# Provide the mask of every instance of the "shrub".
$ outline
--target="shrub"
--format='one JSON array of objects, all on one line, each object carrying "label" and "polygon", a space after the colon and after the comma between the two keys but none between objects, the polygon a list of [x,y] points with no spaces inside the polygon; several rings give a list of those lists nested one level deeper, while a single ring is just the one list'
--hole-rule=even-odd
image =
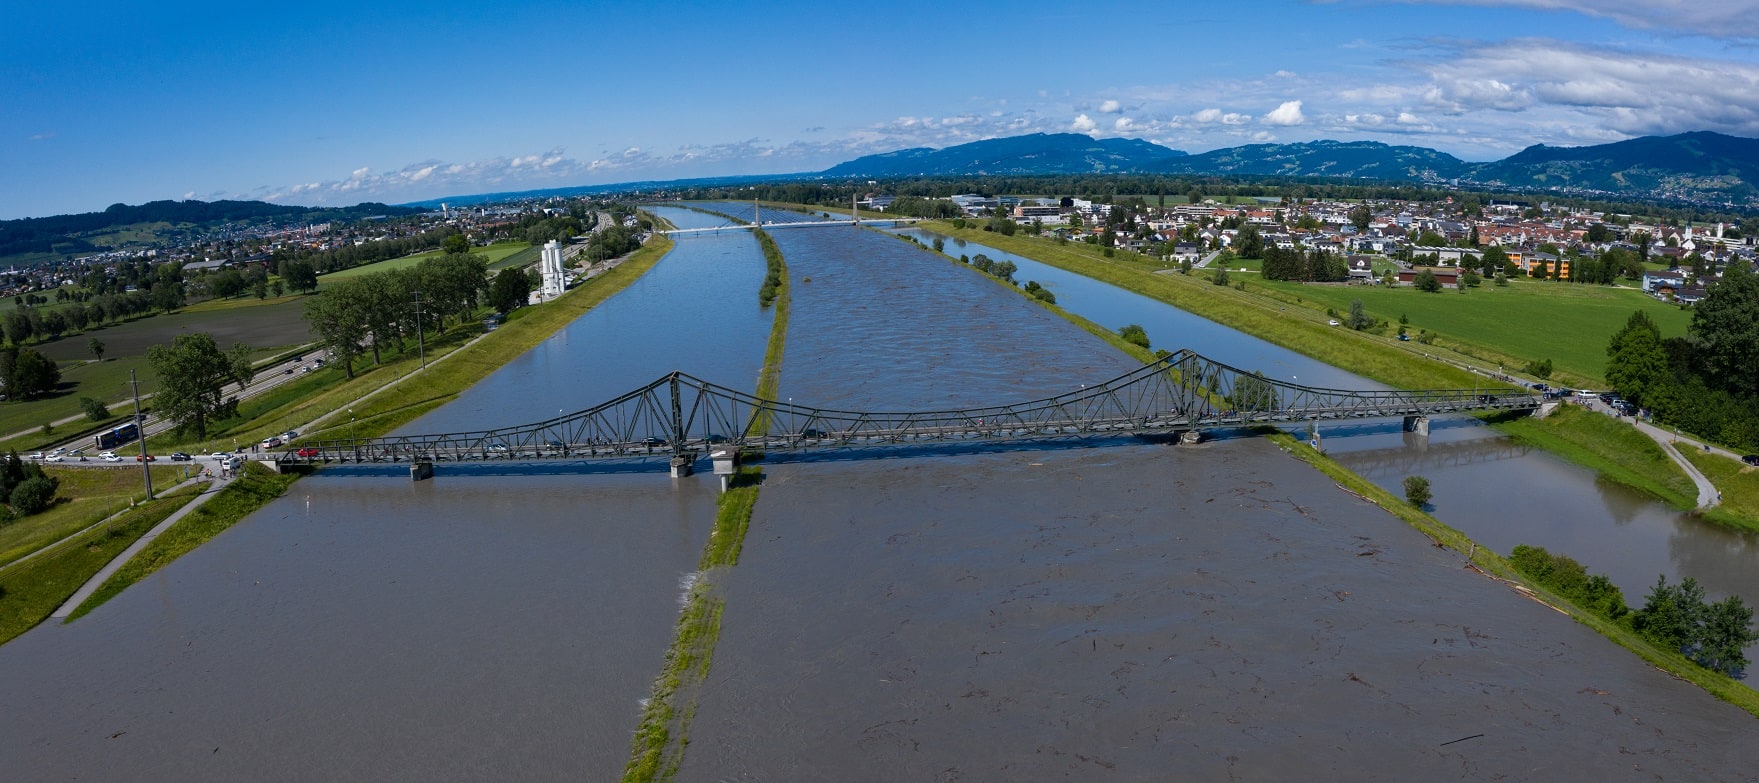
[{"label": "shrub", "polygon": [[1138,324],[1130,324],[1118,329],[1118,333],[1121,338],[1144,349],[1148,349],[1152,346],[1144,328]]},{"label": "shrub", "polygon": [[44,510],[51,504],[58,488],[58,479],[46,476],[38,476],[25,480],[14,487],[9,498],[10,504],[17,513],[23,516],[28,516]]},{"label": "shrub", "polygon": [[1414,507],[1420,508],[1429,503],[1432,497],[1429,480],[1421,476],[1408,476],[1402,481],[1407,501]]}]

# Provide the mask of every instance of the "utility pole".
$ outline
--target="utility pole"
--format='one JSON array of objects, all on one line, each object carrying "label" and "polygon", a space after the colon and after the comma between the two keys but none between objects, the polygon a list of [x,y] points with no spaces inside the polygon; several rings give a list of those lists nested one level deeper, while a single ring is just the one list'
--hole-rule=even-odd
[{"label": "utility pole", "polygon": [[154,500],[154,494],[150,472],[150,464],[147,459],[146,434],[144,430],[144,419],[141,412],[138,389],[138,383],[135,370],[131,368],[130,373],[134,411],[134,421],[137,431],[139,443],[139,452],[147,500]]},{"label": "utility pole", "polygon": [[419,295],[419,290],[414,292],[414,300],[415,312],[418,328],[418,349],[421,368],[425,368],[425,342],[422,321],[422,313]]}]

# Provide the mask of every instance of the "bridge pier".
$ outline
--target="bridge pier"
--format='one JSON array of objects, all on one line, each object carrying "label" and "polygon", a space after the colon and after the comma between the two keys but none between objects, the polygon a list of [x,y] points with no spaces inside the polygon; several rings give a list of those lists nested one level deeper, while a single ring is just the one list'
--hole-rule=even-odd
[{"label": "bridge pier", "polygon": [[693,475],[693,466],[694,460],[692,455],[684,454],[672,456],[670,463],[670,474],[672,478],[684,478]]},{"label": "bridge pier", "polygon": [[1403,419],[1403,431],[1427,437],[1429,433],[1429,429],[1430,421],[1428,417],[1419,415],[1420,416],[1405,416]]},{"label": "bridge pier", "polygon": [[433,462],[421,461],[411,463],[410,468],[410,474],[412,481],[420,481],[432,478],[434,474]]},{"label": "bridge pier", "polygon": [[713,474],[719,478],[720,482],[721,492],[725,493],[729,488],[730,480],[736,473],[740,453],[735,449],[729,449],[712,452],[711,456],[713,467]]},{"label": "bridge pier", "polygon": [[1198,430],[1193,429],[1183,431],[1179,437],[1180,444],[1192,445],[1200,443],[1202,439],[1202,433]]}]

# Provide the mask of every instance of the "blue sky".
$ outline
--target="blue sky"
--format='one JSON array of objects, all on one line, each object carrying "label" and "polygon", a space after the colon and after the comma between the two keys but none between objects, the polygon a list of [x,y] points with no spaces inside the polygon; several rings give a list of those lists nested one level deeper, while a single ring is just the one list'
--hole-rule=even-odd
[{"label": "blue sky", "polygon": [[1759,5],[1751,0],[1372,0],[1216,2],[802,3],[401,2],[157,3],[0,2],[0,219],[84,211],[163,198],[254,198],[301,204],[393,203],[455,194],[655,179],[818,170],[861,154],[1041,131],[1142,138],[1192,152],[1263,141],[1366,139],[1434,147],[1470,160],[1498,159],[1530,144],[1579,145],[1696,129],[1759,137]]}]

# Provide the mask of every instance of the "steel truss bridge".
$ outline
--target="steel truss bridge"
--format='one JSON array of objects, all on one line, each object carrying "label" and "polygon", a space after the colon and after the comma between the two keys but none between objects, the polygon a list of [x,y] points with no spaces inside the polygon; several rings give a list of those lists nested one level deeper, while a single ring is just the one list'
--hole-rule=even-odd
[{"label": "steel truss bridge", "polygon": [[1173,436],[1208,429],[1295,422],[1321,422],[1380,417],[1421,417],[1454,412],[1536,409],[1542,404],[1539,396],[1508,390],[1357,391],[1311,387],[1265,378],[1184,350],[1102,383],[1042,399],[959,410],[874,412],[830,409],[766,399],[676,372],[594,407],[534,423],[482,431],[327,440],[302,439],[274,457],[281,464],[402,463],[621,458],[652,455],[680,458],[733,449],[745,452],[1125,436]]}]

